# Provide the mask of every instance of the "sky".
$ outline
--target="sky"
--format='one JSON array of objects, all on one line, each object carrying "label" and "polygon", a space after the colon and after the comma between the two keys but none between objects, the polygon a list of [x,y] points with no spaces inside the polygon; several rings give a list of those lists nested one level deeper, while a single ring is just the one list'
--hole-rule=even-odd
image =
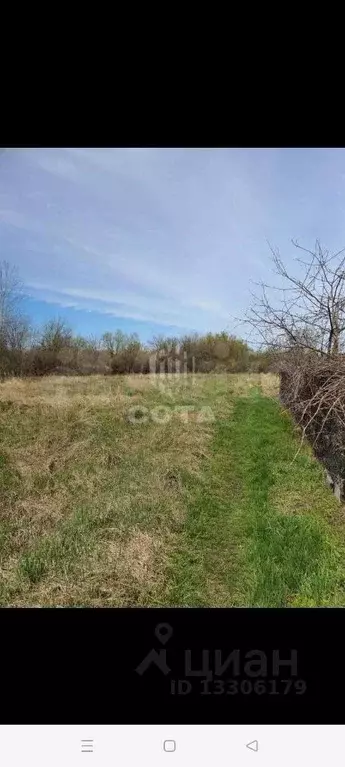
[{"label": "sky", "polygon": [[24,286],[26,312],[38,326],[50,317],[63,317],[76,333],[100,336],[104,331],[119,328],[126,332],[136,332],[144,342],[158,334],[179,335],[191,331],[201,332],[227,330],[245,338],[245,328],[239,321],[249,304],[253,281],[270,280],[271,267],[269,242],[279,249],[288,266],[298,254],[290,243],[293,237],[306,247],[312,247],[318,238],[330,251],[345,247],[345,149],[49,149],[0,150],[0,260],[6,260],[17,267]]}]

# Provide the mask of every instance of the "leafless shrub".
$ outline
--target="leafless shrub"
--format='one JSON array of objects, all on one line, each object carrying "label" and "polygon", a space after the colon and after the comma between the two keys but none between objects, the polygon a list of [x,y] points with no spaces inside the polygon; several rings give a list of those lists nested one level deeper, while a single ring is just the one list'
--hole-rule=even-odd
[{"label": "leafless shrub", "polygon": [[345,355],[337,355],[333,357],[321,358],[316,355],[310,354],[306,356],[296,364],[296,356],[292,354],[280,359],[280,363],[277,367],[281,377],[280,392],[281,401],[292,414],[296,422],[301,428],[301,445],[307,436],[318,457],[323,460],[332,476],[345,477]]}]

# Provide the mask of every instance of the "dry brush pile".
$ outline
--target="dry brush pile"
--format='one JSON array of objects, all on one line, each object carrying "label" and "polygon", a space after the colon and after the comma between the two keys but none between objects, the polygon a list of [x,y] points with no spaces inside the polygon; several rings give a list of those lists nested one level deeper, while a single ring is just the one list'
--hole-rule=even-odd
[{"label": "dry brush pile", "polygon": [[285,407],[291,412],[295,421],[302,429],[302,439],[307,438],[313,448],[316,455],[323,463],[331,476],[333,484],[341,488],[339,495],[343,496],[342,488],[345,478],[345,356],[341,354],[333,357],[321,357],[315,354],[303,353],[298,355],[294,354],[284,356],[275,367],[280,375],[280,398]]}]

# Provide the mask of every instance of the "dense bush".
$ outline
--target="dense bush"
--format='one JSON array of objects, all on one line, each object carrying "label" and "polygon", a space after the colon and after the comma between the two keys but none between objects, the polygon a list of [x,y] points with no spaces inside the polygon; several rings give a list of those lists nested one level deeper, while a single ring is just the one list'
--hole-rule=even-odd
[{"label": "dense bush", "polygon": [[[276,367],[280,374],[280,399],[301,429],[302,438],[306,437],[312,446],[317,457],[323,462],[334,481],[343,487],[345,480],[345,359],[343,354],[321,357],[314,353],[302,354],[298,351],[289,355],[283,355]],[[340,496],[343,497],[343,489]]]}]

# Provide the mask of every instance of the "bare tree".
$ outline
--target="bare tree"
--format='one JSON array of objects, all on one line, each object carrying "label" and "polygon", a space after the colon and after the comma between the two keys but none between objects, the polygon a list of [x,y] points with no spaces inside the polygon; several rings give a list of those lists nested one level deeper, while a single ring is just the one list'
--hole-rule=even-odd
[{"label": "bare tree", "polygon": [[22,285],[15,267],[11,266],[7,261],[0,262],[0,333],[5,335],[9,325],[16,316],[21,295]]},{"label": "bare tree", "polygon": [[89,355],[92,365],[96,368],[99,359],[102,346],[102,340],[94,334],[90,334],[86,340],[86,349]]},{"label": "bare tree", "polygon": [[296,266],[295,274],[290,271],[284,263],[277,249],[271,248],[275,272],[281,279],[281,285],[277,286],[268,285],[264,282],[259,283],[261,290],[260,295],[252,294],[253,302],[244,321],[251,325],[266,347],[283,351],[292,349],[315,351],[320,356],[333,356],[339,354],[345,347],[345,248],[333,254],[322,248],[318,240],[313,251],[303,247],[297,241],[291,240],[294,246],[305,253],[307,257],[294,259]]},{"label": "bare tree", "polygon": [[40,342],[41,348],[51,352],[58,353],[65,349],[70,347],[72,343],[72,331],[71,329],[62,318],[58,317],[58,318],[50,320],[44,325]]},{"label": "bare tree", "polygon": [[116,330],[115,332],[110,332],[108,331],[104,333],[101,340],[103,346],[109,354],[111,358],[120,352],[125,348],[127,340],[127,335],[120,330]]},{"label": "bare tree", "polygon": [[22,284],[16,268],[12,266],[5,260],[0,263],[0,373],[2,378],[7,374],[16,374],[21,371],[22,354],[28,340],[29,332],[29,324],[27,318],[21,313],[20,302],[23,297],[22,288]]}]

